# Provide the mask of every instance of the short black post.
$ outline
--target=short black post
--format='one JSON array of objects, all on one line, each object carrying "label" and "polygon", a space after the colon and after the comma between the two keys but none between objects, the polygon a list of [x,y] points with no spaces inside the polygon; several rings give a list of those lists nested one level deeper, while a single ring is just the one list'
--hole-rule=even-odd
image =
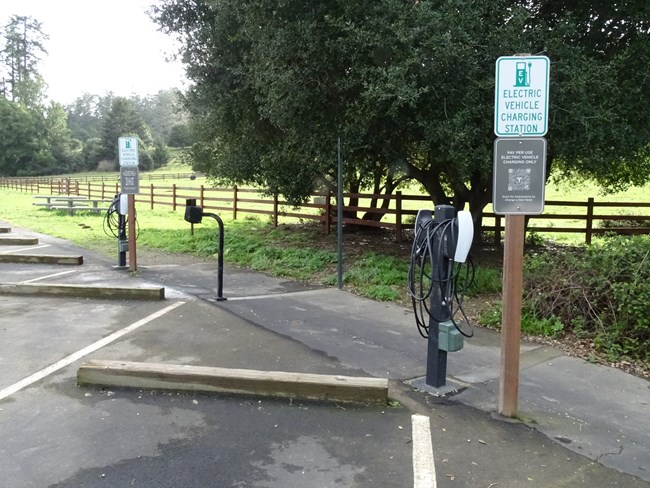
[{"label": "short black post", "polygon": [[223,222],[218,215],[211,213],[204,213],[202,208],[196,205],[196,199],[186,199],[186,209],[184,219],[192,224],[201,223],[203,216],[208,216],[214,218],[217,222],[219,227],[218,246],[218,280],[217,301],[224,301],[228,300],[223,296],[223,274],[224,262],[223,258],[224,248],[224,227]]},{"label": "short black post", "polygon": [[[432,252],[442,252],[442,256],[433,256],[432,262],[436,265],[431,270],[431,278],[433,282],[431,297],[428,334],[427,355],[426,384],[435,387],[443,387],[446,383],[447,351],[439,349],[439,324],[451,318],[448,304],[442,302],[445,298],[438,280],[446,284],[450,278],[450,270],[448,265],[450,260],[449,256],[453,256],[453,246],[451,228],[443,233],[436,233],[432,248]],[[449,205],[436,205],[434,213],[434,222],[442,222],[456,218],[456,209]]]},{"label": "short black post", "polygon": [[213,217],[217,222],[219,227],[218,246],[218,280],[217,301],[224,301],[228,300],[223,296],[223,277],[224,261],[223,257],[224,249],[224,227],[222,219],[218,215],[210,213],[203,213],[204,217],[205,216]]}]

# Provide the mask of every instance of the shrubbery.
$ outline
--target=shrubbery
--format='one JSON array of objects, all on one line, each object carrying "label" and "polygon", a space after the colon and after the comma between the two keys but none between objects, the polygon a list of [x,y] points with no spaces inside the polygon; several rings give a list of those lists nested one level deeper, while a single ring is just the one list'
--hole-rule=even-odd
[{"label": "shrubbery", "polygon": [[542,254],[530,256],[526,259],[524,278],[525,293],[523,314],[530,319],[553,322],[555,333],[570,332],[579,337],[590,337],[598,349],[606,353],[610,360],[625,357],[650,360],[650,236],[623,237],[617,236],[606,238],[587,248],[582,249],[547,251]]}]

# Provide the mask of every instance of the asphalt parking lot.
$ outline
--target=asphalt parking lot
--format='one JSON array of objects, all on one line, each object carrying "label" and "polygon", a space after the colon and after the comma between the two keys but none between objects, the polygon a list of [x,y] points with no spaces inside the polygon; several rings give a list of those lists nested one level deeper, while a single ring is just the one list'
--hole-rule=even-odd
[{"label": "asphalt parking lot", "polygon": [[[37,294],[0,294],[0,473],[5,487],[325,487],[462,487],[648,486],[648,482],[573,452],[529,425],[493,419],[493,415],[449,398],[439,398],[410,387],[404,380],[417,374],[425,344],[414,343],[410,356],[383,348],[381,340],[337,334],[345,325],[334,314],[306,314],[319,320],[320,332],[289,314],[307,311],[320,291],[294,283],[236,270],[226,272],[227,303],[215,303],[209,281],[214,275],[213,263],[181,263],[142,259],[140,272],[136,276],[114,268],[110,260],[51,237],[38,235],[38,245],[1,247],[0,254],[83,255],[83,264],[0,263],[1,283],[77,284],[89,289],[96,286],[127,286],[139,289],[165,287],[165,299],[115,299]],[[247,395],[76,384],[79,365],[92,359],[368,377],[388,377],[390,404],[376,406]],[[396,328],[390,335],[410,346],[411,339]],[[348,322],[362,321],[350,308]],[[34,233],[16,230],[12,233],[34,237]],[[436,463],[428,465],[427,446]]]}]

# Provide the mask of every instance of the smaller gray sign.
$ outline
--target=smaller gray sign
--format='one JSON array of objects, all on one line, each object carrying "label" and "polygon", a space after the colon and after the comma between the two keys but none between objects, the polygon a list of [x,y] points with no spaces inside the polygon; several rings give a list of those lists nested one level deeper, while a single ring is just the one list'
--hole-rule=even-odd
[{"label": "smaller gray sign", "polygon": [[126,194],[136,194],[140,192],[139,185],[139,170],[137,166],[121,166],[120,169],[120,179],[121,193]]},{"label": "smaller gray sign", "polygon": [[493,197],[493,209],[495,214],[542,214],[544,207],[544,196],[546,172],[546,140],[542,138],[529,138],[496,138],[494,149],[494,174]]}]

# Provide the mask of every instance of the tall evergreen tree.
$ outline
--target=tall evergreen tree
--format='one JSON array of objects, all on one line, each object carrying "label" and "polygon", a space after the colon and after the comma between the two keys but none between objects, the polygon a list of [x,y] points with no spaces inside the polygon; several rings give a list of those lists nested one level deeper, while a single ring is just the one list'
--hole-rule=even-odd
[{"label": "tall evergreen tree", "polygon": [[35,107],[41,104],[45,85],[44,81],[38,70],[38,64],[43,55],[47,54],[44,43],[49,38],[42,30],[41,23],[31,17],[14,15],[4,27],[0,60],[2,67],[2,94],[11,101],[23,103],[26,107]]}]

